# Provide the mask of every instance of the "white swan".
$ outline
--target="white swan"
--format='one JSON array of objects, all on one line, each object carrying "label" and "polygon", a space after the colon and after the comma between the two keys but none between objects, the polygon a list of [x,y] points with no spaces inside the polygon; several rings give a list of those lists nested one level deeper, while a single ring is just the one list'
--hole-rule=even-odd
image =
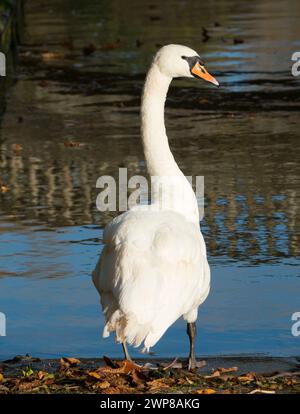
[{"label": "white swan", "polygon": [[[206,70],[200,57],[193,49],[179,45],[168,45],[161,48],[156,55],[148,72],[143,92],[141,113],[143,146],[148,171],[151,176],[156,176],[162,190],[156,193],[150,206],[138,206],[117,217],[106,226],[104,232],[104,249],[93,274],[93,281],[101,297],[101,302],[106,321],[102,336],[106,337],[114,330],[118,342],[123,344],[125,358],[130,359],[125,343],[138,346],[143,342],[146,350],[155,345],[167,329],[182,315],[187,322],[187,331],[190,341],[189,369],[194,369],[196,365],[194,346],[195,334],[195,322],[197,318],[198,306],[207,298],[210,287],[210,271],[206,256],[206,248],[199,224],[199,213],[196,198],[191,186],[175,162],[169,147],[164,122],[164,105],[170,82],[175,77],[200,77],[218,86],[218,83]],[[161,193],[168,196],[162,204],[160,197]]]}]

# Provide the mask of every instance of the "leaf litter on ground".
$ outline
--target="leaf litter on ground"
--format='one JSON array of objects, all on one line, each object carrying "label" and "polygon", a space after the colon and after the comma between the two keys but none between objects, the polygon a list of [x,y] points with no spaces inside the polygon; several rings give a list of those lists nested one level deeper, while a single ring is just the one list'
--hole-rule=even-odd
[{"label": "leaf litter on ground", "polygon": [[[198,369],[191,373],[186,368],[174,368],[179,361],[175,361],[162,365],[157,363],[141,365],[128,360],[113,360],[107,357],[102,358],[104,363],[99,366],[95,365],[88,367],[77,358],[63,357],[54,365],[50,363],[46,364],[41,368],[41,361],[28,356],[24,357],[19,356],[0,365],[0,393],[99,393],[108,394],[153,393],[157,394],[162,393],[216,394],[233,394],[240,393],[251,394],[300,393],[300,372],[278,372],[270,374],[261,374],[253,372],[238,374],[238,367],[218,367],[209,375]],[[10,365],[18,364],[22,364],[15,367],[13,374],[6,368]],[[35,364],[39,365],[36,369]]]}]

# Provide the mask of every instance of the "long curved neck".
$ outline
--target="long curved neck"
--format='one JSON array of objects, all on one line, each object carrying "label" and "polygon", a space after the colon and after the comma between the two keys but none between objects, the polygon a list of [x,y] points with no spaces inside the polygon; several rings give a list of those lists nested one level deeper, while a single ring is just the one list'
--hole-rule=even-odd
[{"label": "long curved neck", "polygon": [[[164,122],[164,109],[167,92],[172,79],[162,74],[156,64],[153,63],[147,75],[142,98],[141,117],[142,138],[147,169],[152,179],[154,177],[158,178],[158,182],[162,187],[162,196],[159,189],[153,196],[152,201],[152,205],[163,204],[163,210],[173,210],[185,216],[190,222],[199,223],[199,215],[196,197],[190,184],[179,168],[170,150]],[[169,180],[168,177],[176,180]],[[164,181],[165,177],[168,180]]]},{"label": "long curved neck", "polygon": [[153,176],[176,175],[181,173],[176,163],[169,147],[164,120],[164,109],[167,92],[172,79],[162,74],[156,64],[153,63],[147,75],[142,98],[141,117],[141,126],[142,138],[146,163],[149,174]]}]

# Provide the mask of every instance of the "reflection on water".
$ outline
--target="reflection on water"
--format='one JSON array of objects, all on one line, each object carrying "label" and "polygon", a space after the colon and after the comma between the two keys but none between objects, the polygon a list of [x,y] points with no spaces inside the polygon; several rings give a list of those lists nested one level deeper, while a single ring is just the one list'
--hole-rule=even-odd
[{"label": "reflection on water", "polygon": [[[259,1],[248,3],[231,0],[201,4],[192,1],[168,2],[131,2],[130,15],[127,5],[120,1],[68,1],[37,1],[26,2],[26,29],[18,71],[18,81],[10,91],[0,133],[0,176],[8,191],[0,195],[0,311],[7,313],[8,337],[0,339],[0,356],[29,352],[53,357],[61,353],[95,356],[103,353],[120,354],[112,340],[99,340],[100,322],[97,296],[89,277],[101,248],[102,228],[114,214],[97,212],[95,205],[97,193],[95,184],[99,175],[107,174],[118,177],[118,167],[128,167],[129,175],[146,174],[139,139],[139,100],[145,69],[158,44],[172,42],[185,43],[200,51],[212,73],[216,73],[222,85],[219,90],[205,86],[199,82],[176,80],[168,98],[167,123],[171,146],[177,161],[186,175],[204,175],[206,208],[202,228],[207,244],[213,276],[212,293],[200,313],[198,351],[206,354],[245,353],[297,354],[300,342],[290,334],[290,316],[299,309],[299,192],[299,81],[290,75],[290,56],[300,45],[299,9],[297,1],[288,0],[289,8],[281,2]],[[155,349],[160,356],[185,354],[187,344],[181,320],[170,330]],[[98,49],[88,57],[83,54],[82,48],[94,42]],[[43,52],[59,53],[64,59],[41,59]],[[203,42],[201,26],[208,29],[209,39]],[[80,143],[70,147],[69,142]]]}]

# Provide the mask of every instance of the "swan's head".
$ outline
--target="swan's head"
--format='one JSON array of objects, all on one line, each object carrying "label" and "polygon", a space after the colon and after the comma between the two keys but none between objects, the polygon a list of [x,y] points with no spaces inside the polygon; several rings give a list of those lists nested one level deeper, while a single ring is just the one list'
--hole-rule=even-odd
[{"label": "swan's head", "polygon": [[158,51],[154,59],[154,63],[158,66],[161,72],[165,75],[172,78],[179,77],[186,77],[190,78],[194,77],[203,79],[214,84],[214,85],[219,86],[219,82],[211,75],[209,74],[204,66],[204,62],[197,52],[185,46],[172,44],[163,47]]}]

